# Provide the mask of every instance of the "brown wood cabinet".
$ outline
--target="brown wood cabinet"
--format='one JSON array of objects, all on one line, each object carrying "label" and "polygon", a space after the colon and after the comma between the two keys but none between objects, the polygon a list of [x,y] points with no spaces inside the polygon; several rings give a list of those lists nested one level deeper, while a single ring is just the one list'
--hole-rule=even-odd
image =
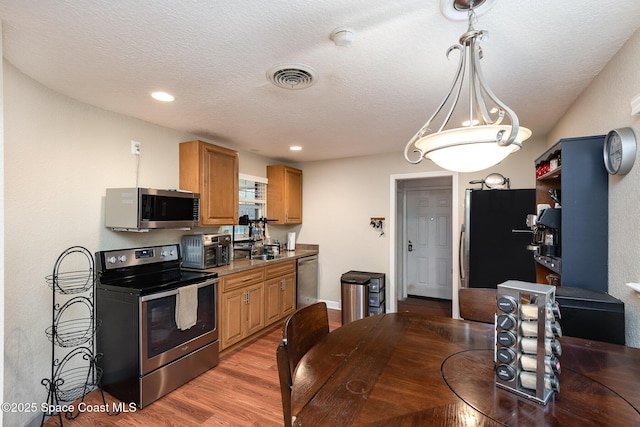
[{"label": "brown wood cabinet", "polygon": [[254,335],[262,331],[267,327],[289,315],[296,309],[296,260],[287,260],[220,277],[219,330],[219,346],[221,351],[240,344]]},{"label": "brown wood cabinet", "polygon": [[220,350],[239,342],[264,328],[265,324],[264,308],[265,304],[264,279],[264,267],[224,276],[220,280],[221,294],[219,308],[219,333]]},{"label": "brown wood cabinet", "polygon": [[281,164],[267,166],[267,177],[269,181],[267,188],[267,218],[271,220],[276,220],[275,224],[302,224],[302,171],[298,169]]},{"label": "brown wood cabinet", "polygon": [[219,314],[218,318],[220,350],[236,347],[252,336],[261,332],[268,326],[284,318],[296,310],[296,260],[288,260],[227,275],[220,277],[220,301],[218,310]]},{"label": "brown wood cabinet", "polygon": [[236,151],[210,144],[203,141],[196,140],[180,143],[179,149],[180,161],[179,166],[180,170],[179,183],[181,189],[199,193],[201,197],[201,226],[229,225],[238,224],[239,164],[239,157]]},{"label": "brown wood cabinet", "polygon": [[295,261],[289,261],[276,264],[266,267],[266,275],[267,279],[265,283],[266,300],[265,311],[265,324],[269,325],[285,317],[295,311],[296,307],[296,265]]}]

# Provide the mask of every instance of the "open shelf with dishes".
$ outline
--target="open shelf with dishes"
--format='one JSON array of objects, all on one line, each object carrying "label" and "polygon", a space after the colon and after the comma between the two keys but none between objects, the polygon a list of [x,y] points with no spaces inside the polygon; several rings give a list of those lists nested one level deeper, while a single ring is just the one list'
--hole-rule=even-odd
[{"label": "open shelf with dishes", "polygon": [[537,178],[538,181],[542,181],[559,179],[561,175],[562,169],[562,165],[558,166],[554,169],[549,171],[538,177]]}]

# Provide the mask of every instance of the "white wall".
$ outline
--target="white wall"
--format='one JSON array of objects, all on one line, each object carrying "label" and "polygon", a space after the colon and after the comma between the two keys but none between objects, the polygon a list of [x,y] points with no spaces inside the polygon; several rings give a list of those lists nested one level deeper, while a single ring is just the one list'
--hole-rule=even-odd
[{"label": "white wall", "polygon": [[[640,116],[630,116],[630,100],[640,93],[640,29],[628,41],[606,66],[546,137],[548,146],[565,137],[605,134],[612,129],[622,127],[632,127],[640,140]],[[636,164],[628,175],[609,177],[609,293],[625,302],[626,333],[626,342],[629,346],[640,347],[640,295],[626,286],[626,282],[640,282],[640,164]]]},{"label": "white wall", "polygon": [[[39,405],[45,401],[47,394],[40,381],[50,376],[51,358],[51,344],[45,336],[45,329],[51,324],[52,294],[45,281],[45,276],[50,275],[59,254],[70,246],[81,245],[92,251],[178,242],[183,231],[154,230],[148,233],[121,233],[110,231],[103,226],[103,200],[106,187],[135,186],[135,156],[130,154],[130,139],[141,141],[142,145],[139,179],[140,186],[160,188],[178,188],[179,174],[178,144],[197,137],[89,106],[55,93],[27,77],[4,61],[4,129],[5,229],[4,344],[5,357],[4,402],[34,402]],[[248,153],[241,153],[240,172],[266,177],[267,159]],[[5,425],[22,425],[34,420],[34,413],[4,413]]]},{"label": "white wall", "polygon": [[[319,272],[319,298],[328,301],[333,306],[340,306],[340,276],[350,270],[359,270],[386,273],[387,281],[394,280],[389,275],[389,237],[388,220],[390,216],[390,198],[391,190],[389,182],[391,175],[433,171],[439,170],[431,161],[424,161],[418,165],[411,165],[404,160],[402,142],[393,142],[400,147],[397,152],[385,154],[317,162],[302,163],[304,184],[303,203],[304,220],[299,237],[300,242],[316,243],[320,244]],[[496,167],[483,171],[459,175],[459,217],[462,221],[464,189],[478,186],[467,184],[472,180],[485,178],[489,173],[498,172],[511,179],[512,188],[535,188],[534,160],[544,149],[544,140],[532,138],[524,144],[523,148]],[[370,217],[383,217],[387,219],[385,223],[385,235],[381,237],[370,225]],[[454,224],[454,230],[459,230],[461,224]]]}]

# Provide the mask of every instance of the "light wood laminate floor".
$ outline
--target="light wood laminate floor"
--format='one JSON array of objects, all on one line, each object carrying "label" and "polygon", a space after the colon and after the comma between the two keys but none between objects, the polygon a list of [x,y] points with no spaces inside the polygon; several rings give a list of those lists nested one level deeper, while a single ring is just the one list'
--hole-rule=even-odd
[{"label": "light wood laminate floor", "polygon": [[[134,412],[110,416],[103,412],[83,412],[74,420],[63,419],[63,425],[71,427],[116,426],[158,427],[163,426],[178,426],[182,427],[201,426],[283,426],[281,399],[277,370],[275,352],[281,338],[281,324],[270,329],[266,334],[246,345],[222,357],[217,366],[141,410]],[[333,330],[341,325],[340,311],[329,310],[330,329]],[[98,391],[94,391],[84,398],[89,405],[102,405],[102,400]],[[53,417],[45,422],[46,427],[60,426],[57,416]],[[118,401],[106,394],[106,400],[108,405]]]},{"label": "light wood laminate floor", "polygon": [[[224,356],[216,367],[203,374],[141,410],[112,416],[102,412],[83,412],[74,420],[63,419],[63,425],[71,427],[116,426],[152,427],[171,426],[189,427],[194,426],[283,426],[282,411],[275,352],[281,338],[281,322],[259,338]],[[450,316],[451,302],[409,299],[398,302],[398,311],[407,311]],[[341,312],[337,310],[329,310],[330,329],[333,330],[341,326]],[[94,391],[85,398],[88,405],[103,405],[99,392]],[[45,423],[46,427],[59,426],[58,417],[52,417]],[[118,401],[106,394],[106,400],[108,405]]]}]

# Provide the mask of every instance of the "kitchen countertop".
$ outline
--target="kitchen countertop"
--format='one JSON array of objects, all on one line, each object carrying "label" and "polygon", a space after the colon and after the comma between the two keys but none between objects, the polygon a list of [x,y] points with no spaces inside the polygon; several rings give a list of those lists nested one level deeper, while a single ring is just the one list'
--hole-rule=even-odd
[{"label": "kitchen countertop", "polygon": [[319,254],[319,245],[307,244],[296,244],[296,251],[283,251],[278,258],[269,260],[262,260],[241,258],[232,260],[229,265],[202,270],[198,271],[213,272],[218,273],[219,277],[256,268],[278,263]]}]

